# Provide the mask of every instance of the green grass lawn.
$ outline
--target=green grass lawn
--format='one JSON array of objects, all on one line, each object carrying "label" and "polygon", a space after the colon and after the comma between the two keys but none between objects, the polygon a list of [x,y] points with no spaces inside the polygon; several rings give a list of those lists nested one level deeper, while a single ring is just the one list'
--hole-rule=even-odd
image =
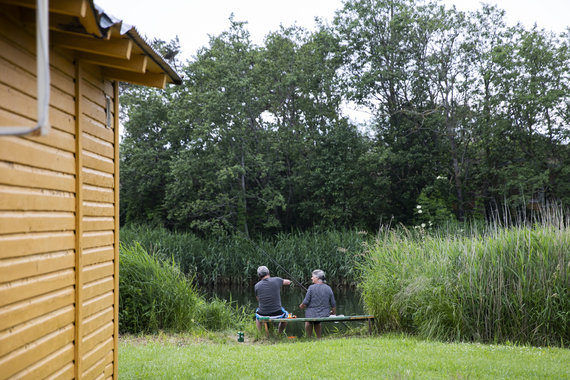
[{"label": "green grass lawn", "polygon": [[370,379],[374,378],[407,379],[570,379],[570,350],[558,348],[543,348],[520,346],[472,344],[463,343],[453,344],[425,341],[407,337],[332,337],[319,340],[291,339],[250,341],[247,336],[244,344],[223,337],[203,339],[180,335],[171,336],[161,335],[141,338],[121,337],[119,348],[119,378],[124,379],[177,379],[210,378],[221,379]]}]

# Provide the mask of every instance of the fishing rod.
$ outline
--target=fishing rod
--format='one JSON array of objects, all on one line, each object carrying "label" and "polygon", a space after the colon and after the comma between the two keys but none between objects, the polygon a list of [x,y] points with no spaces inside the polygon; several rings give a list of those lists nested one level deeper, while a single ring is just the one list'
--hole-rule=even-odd
[{"label": "fishing rod", "polygon": [[243,232],[232,226],[236,231],[237,231],[250,243],[258,250],[265,254],[267,258],[268,258],[277,266],[282,270],[297,284],[306,291],[308,291],[308,289],[301,283],[282,266],[275,260],[264,250]]}]

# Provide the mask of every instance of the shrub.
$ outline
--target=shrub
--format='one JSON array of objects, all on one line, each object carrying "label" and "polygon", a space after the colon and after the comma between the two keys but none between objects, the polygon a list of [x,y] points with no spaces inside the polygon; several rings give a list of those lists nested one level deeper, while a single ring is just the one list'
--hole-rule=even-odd
[{"label": "shrub", "polygon": [[368,262],[362,269],[363,281],[361,285],[366,306],[376,317],[377,327],[383,330],[397,330],[411,332],[424,337],[448,340],[495,342],[517,342],[538,345],[570,345],[570,229],[567,223],[537,223],[530,225],[503,227],[494,226],[479,234],[472,232],[462,235],[452,235],[439,232],[435,234],[417,234],[404,231],[385,233],[370,251]]},{"label": "shrub", "polygon": [[207,302],[198,292],[192,281],[193,277],[184,274],[174,260],[162,260],[159,256],[149,254],[138,242],[130,245],[121,244],[120,251],[119,332],[124,333],[152,333],[162,330],[177,332],[187,331],[197,328],[218,330],[242,324],[245,317],[243,312],[224,301],[218,300]]}]

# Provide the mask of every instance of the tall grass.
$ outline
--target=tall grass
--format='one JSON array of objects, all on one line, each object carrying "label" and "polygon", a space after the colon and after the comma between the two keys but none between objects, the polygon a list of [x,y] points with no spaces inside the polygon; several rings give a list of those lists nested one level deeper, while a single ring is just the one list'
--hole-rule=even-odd
[{"label": "tall grass", "polygon": [[505,227],[495,223],[483,231],[472,230],[462,234],[420,234],[408,231],[386,231],[370,251],[369,260],[363,268],[362,290],[366,306],[376,317],[377,326],[383,330],[401,330],[435,339],[492,342],[504,342],[508,341],[538,345],[570,345],[570,230],[568,220],[554,213],[527,223]]},{"label": "tall grass", "polygon": [[301,232],[288,234],[280,234],[271,239],[259,239],[254,242],[241,235],[221,235],[208,238],[200,238],[190,233],[181,233],[171,232],[165,229],[142,226],[126,226],[121,229],[121,241],[126,244],[138,243],[150,252],[154,252],[164,259],[173,259],[178,262],[183,273],[195,273],[197,283],[207,285],[231,284],[235,285],[248,286],[257,281],[256,270],[259,265],[265,265],[269,267],[273,275],[296,279],[309,285],[311,270],[318,268],[323,269],[334,284],[354,284],[357,277],[355,266],[363,261],[363,255],[366,249],[365,244],[369,239],[365,233],[354,231]]},{"label": "tall grass", "polygon": [[151,333],[163,330],[178,332],[189,331],[194,329],[221,330],[245,324],[245,316],[244,311],[221,300],[215,299],[208,302],[201,296],[193,283],[192,277],[182,273],[177,263],[173,260],[163,260],[147,252],[140,244],[135,243],[130,245],[122,244],[120,248],[119,305],[119,329],[121,333]]}]

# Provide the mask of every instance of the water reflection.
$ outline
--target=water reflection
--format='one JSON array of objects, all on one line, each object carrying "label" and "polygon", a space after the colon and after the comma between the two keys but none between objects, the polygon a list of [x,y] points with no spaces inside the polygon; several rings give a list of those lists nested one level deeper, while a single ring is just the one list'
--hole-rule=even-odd
[{"label": "water reflection", "polygon": [[[238,287],[227,287],[205,288],[201,289],[205,292],[206,297],[217,297],[225,300],[234,302],[239,306],[243,306],[253,315],[254,311],[257,306],[253,286],[248,288]],[[333,288],[333,292],[337,305],[337,315],[357,315],[365,313],[364,307],[361,301],[361,296],[357,289],[351,287]],[[300,309],[299,305],[302,301],[305,295],[305,290],[296,285],[291,288],[284,286],[281,293],[282,303],[286,310],[298,317],[304,317],[304,310]],[[303,331],[303,323],[293,323],[288,326],[287,331],[288,335],[301,335]],[[336,323],[323,323],[324,332],[337,329],[342,330],[346,327],[342,324]],[[356,323],[350,326],[357,327]]]}]

